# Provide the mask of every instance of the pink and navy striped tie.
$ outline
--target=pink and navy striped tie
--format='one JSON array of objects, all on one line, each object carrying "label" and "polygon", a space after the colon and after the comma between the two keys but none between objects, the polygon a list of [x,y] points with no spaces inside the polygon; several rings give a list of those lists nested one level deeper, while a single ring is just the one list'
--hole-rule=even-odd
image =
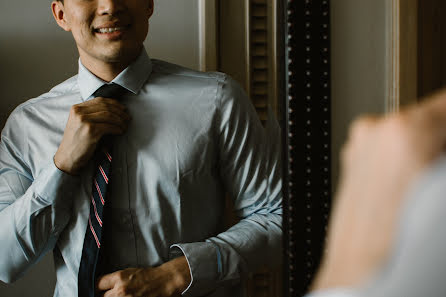
[{"label": "pink and navy striped tie", "polygon": [[[110,177],[112,161],[112,142],[110,137],[104,137],[94,157],[95,165],[95,174],[94,174],[89,217],[88,219],[78,276],[78,297],[95,297],[95,283],[99,267],[97,267],[101,247],[102,231],[104,220],[104,207],[107,200],[107,189],[109,189]],[[113,83],[104,85],[95,92],[93,96],[98,97],[116,98],[123,95],[125,88]]]}]

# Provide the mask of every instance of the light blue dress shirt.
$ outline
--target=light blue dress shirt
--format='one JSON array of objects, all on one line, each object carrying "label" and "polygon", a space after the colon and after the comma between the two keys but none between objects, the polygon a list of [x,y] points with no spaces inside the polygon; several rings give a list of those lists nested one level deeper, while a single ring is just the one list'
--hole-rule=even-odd
[{"label": "light blue dress shirt", "polygon": [[[106,252],[111,270],[159,265],[179,255],[185,254],[191,272],[192,280],[184,295],[191,296],[237,296],[241,294],[238,286],[242,274],[270,261],[279,263],[281,256],[281,182],[279,129],[277,123],[266,130],[262,126],[251,103],[239,85],[226,75],[219,73],[201,73],[161,61],[153,60],[143,51],[139,58],[112,81],[130,90],[120,101],[128,107],[132,120],[125,134],[114,138],[113,167],[111,178],[112,192],[108,199],[112,209],[104,231]],[[77,178],[55,168],[53,157],[61,141],[71,106],[91,99],[94,92],[105,83],[79,63],[79,73],[46,93],[17,107],[9,118],[2,132],[0,146],[0,280],[11,282],[18,278],[47,252],[53,251],[57,280],[54,296],[77,297],[77,277],[88,218],[94,169],[91,162]],[[241,221],[228,230],[222,230],[225,191],[233,198],[234,210]]]}]

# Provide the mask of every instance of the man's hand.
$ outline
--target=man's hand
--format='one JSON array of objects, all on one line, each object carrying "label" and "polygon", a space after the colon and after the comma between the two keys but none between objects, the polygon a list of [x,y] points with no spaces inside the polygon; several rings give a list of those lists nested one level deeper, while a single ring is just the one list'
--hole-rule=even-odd
[{"label": "man's hand", "polygon": [[130,117],[127,112],[126,107],[114,99],[98,97],[97,98],[72,106],[64,133],[63,138],[54,158],[55,165],[61,170],[69,174],[73,175],[77,174],[82,167],[86,165],[94,153],[97,145],[103,135],[111,134],[116,135],[125,133]]},{"label": "man's hand", "polygon": [[446,92],[442,92],[421,104],[386,118],[370,117],[360,119],[352,126],[350,136],[342,155],[341,178],[329,229],[327,252],[320,270],[313,285],[313,289],[340,287],[353,287],[361,285],[380,267],[387,258],[392,247],[396,224],[399,217],[400,209],[409,186],[444,150],[446,143]]},{"label": "man's hand", "polygon": [[186,258],[184,256],[170,261],[156,268],[131,268],[105,275],[99,278],[97,286],[98,290],[103,292],[105,297],[166,297],[181,296],[181,294],[187,287],[191,280],[189,269]]}]

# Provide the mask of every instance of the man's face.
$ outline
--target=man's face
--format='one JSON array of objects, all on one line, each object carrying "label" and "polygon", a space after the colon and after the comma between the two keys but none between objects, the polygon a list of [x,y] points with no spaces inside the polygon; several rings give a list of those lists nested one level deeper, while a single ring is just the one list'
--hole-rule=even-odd
[{"label": "man's face", "polygon": [[53,13],[57,22],[64,30],[72,32],[82,60],[88,59],[90,63],[100,62],[111,63],[127,62],[135,57],[139,54],[148,32],[148,21],[153,12],[153,0],[64,0],[64,3],[57,1],[53,2],[52,7]]}]

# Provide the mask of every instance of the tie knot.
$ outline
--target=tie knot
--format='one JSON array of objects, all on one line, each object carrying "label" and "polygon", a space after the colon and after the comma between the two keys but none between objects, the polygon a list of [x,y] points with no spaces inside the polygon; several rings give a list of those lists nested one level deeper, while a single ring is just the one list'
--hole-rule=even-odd
[{"label": "tie knot", "polygon": [[105,84],[95,91],[93,95],[95,97],[104,97],[109,98],[118,99],[123,95],[125,94],[126,90],[125,88],[117,84],[113,83],[109,84]]}]

